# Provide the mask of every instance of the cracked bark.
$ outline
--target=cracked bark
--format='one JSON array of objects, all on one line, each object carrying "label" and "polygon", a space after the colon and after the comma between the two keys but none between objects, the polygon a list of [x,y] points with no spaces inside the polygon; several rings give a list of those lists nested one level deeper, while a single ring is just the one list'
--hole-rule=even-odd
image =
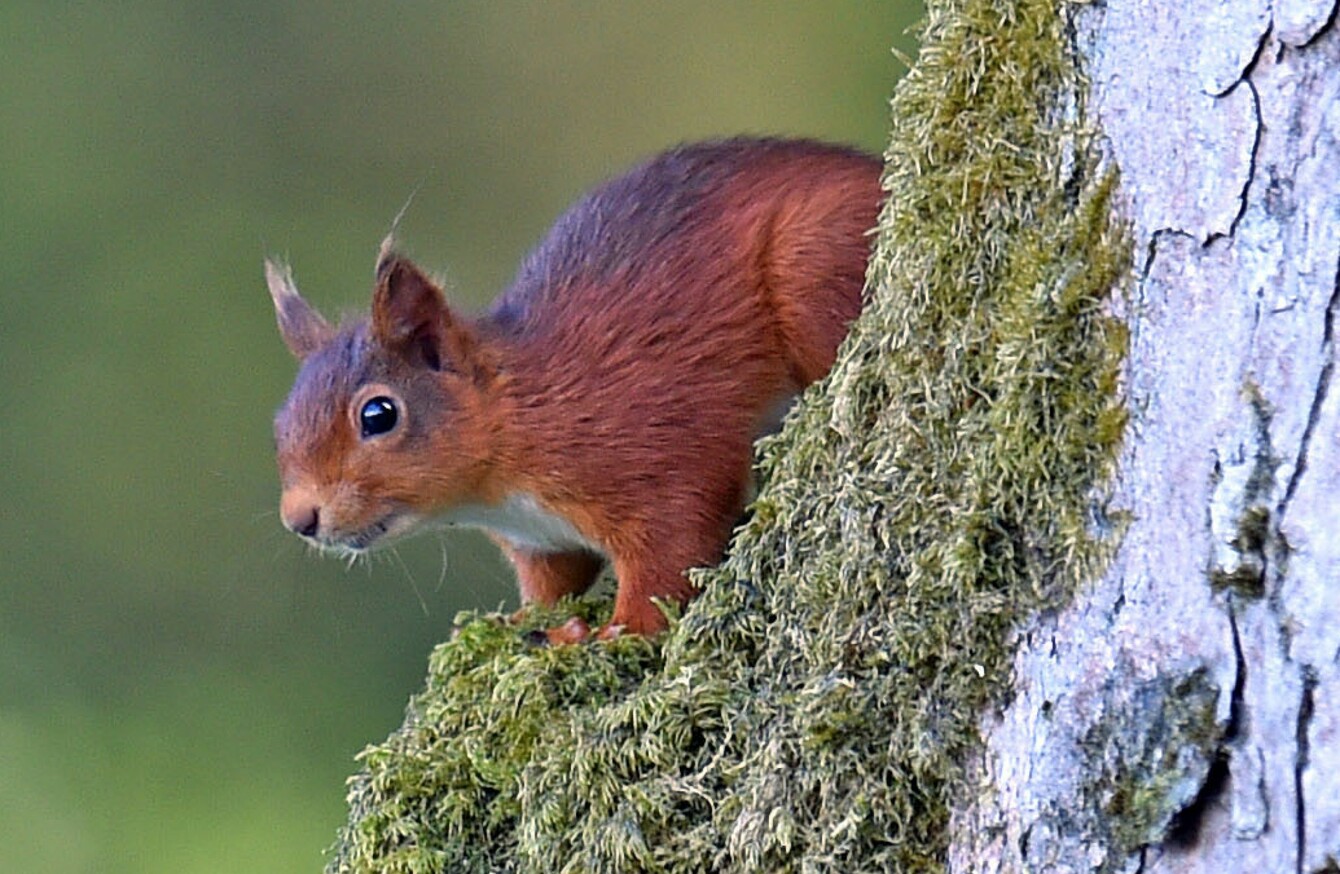
[{"label": "cracked bark", "polygon": [[[971,767],[975,789],[953,817],[953,871],[1340,872],[1340,392],[1333,388],[1336,313],[1340,305],[1340,35],[1333,1],[1152,0],[1101,5],[1081,13],[1079,50],[1092,79],[1090,107],[1108,138],[1142,263],[1122,313],[1132,327],[1127,386],[1132,420],[1113,498],[1134,519],[1112,564],[1067,610],[1021,627],[1011,705],[983,720],[984,749]],[[1194,719],[1202,704],[1210,731]]]}]

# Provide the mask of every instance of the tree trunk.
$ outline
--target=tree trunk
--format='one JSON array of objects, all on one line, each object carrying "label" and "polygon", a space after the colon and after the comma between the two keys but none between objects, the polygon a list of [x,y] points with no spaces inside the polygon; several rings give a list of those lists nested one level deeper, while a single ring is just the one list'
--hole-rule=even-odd
[{"label": "tree trunk", "polygon": [[1132,295],[1120,309],[1132,332],[1124,385],[1132,417],[1117,475],[1116,502],[1131,514],[1119,551],[1103,575],[1059,614],[1035,616],[1020,630],[1011,704],[983,723],[984,748],[974,756],[975,800],[952,814],[951,868],[958,871],[1335,872],[1340,856],[1340,393],[1331,387],[1340,261],[1340,36],[1331,2],[1116,2],[1081,12],[1078,42],[1091,82],[1089,105],[1102,126],[1140,259]]}]

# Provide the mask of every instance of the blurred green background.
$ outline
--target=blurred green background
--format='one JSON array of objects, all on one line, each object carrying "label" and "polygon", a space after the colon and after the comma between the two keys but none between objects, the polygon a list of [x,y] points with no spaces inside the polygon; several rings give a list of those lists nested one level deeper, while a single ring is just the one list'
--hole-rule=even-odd
[{"label": "blurred green background", "polygon": [[305,293],[330,313],[365,306],[376,247],[409,194],[418,191],[399,233],[409,253],[449,278],[452,296],[471,309],[484,306],[561,209],[583,189],[651,152],[684,139],[743,132],[805,134],[882,149],[889,91],[902,69],[888,48],[913,49],[904,31],[920,11],[916,3],[495,3],[137,2],[114,4],[9,0],[0,7],[0,329],[0,552],[0,871],[77,872],[317,871],[344,815],[343,784],[357,751],[398,725],[406,697],[417,690],[429,648],[447,634],[456,610],[516,605],[509,573],[478,535],[426,536],[354,569],[310,554],[278,524],[269,421],[295,370],[277,336],[260,271],[264,252],[286,254]]}]

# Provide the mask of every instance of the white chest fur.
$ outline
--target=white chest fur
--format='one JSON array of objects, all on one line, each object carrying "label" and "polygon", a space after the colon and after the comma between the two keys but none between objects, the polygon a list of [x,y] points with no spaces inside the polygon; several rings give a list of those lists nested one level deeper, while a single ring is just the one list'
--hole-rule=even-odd
[{"label": "white chest fur", "polygon": [[451,524],[485,529],[506,539],[515,546],[540,552],[562,552],[580,549],[601,552],[600,547],[588,540],[568,521],[542,507],[534,497],[526,493],[514,493],[498,505],[471,504],[456,508],[445,514],[444,521]]}]

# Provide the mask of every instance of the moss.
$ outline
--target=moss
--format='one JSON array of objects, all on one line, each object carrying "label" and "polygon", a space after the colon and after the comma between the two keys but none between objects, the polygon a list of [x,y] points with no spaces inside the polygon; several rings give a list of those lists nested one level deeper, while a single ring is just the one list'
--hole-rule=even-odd
[{"label": "moss", "polygon": [[1086,733],[1083,743],[1092,768],[1090,784],[1081,794],[1091,808],[1082,819],[1088,829],[1103,829],[1101,834],[1088,834],[1089,842],[1107,847],[1108,870],[1120,870],[1130,854],[1141,846],[1161,841],[1181,814],[1194,809],[1193,802],[1203,787],[1223,737],[1216,713],[1219,691],[1201,669],[1179,679],[1161,677],[1136,687],[1122,705],[1114,707]]},{"label": "moss", "polygon": [[1211,588],[1216,591],[1229,590],[1244,598],[1259,599],[1265,595],[1264,551],[1270,532],[1270,511],[1262,505],[1254,505],[1246,508],[1237,521],[1237,532],[1228,545],[1239,559],[1231,568],[1213,567],[1210,572]]},{"label": "moss", "polygon": [[[518,783],[524,764],[546,744],[558,719],[573,709],[596,707],[627,694],[638,678],[661,667],[658,650],[645,639],[631,638],[603,647],[534,647],[514,628],[496,617],[484,618],[465,614],[452,641],[437,648],[430,659],[426,691],[411,700],[405,725],[384,744],[362,753],[364,771],[350,782],[353,814],[341,862],[356,870],[399,871],[494,870],[516,850],[515,822],[519,814]],[[559,616],[538,609],[529,619],[538,626]],[[592,601],[569,605],[593,619]]]},{"label": "moss", "polygon": [[350,783],[351,817],[331,860],[330,871],[941,871],[962,755],[976,743],[979,713],[1008,694],[1009,630],[1030,611],[1058,605],[1109,556],[1113,544],[1092,530],[1126,419],[1116,388],[1127,336],[1104,302],[1126,271],[1129,243],[1109,218],[1114,179],[1098,172],[1061,4],[963,1],[930,4],[918,61],[896,90],[886,176],[888,196],[872,261],[869,303],[827,380],[807,393],[781,433],[761,446],[764,489],[722,566],[695,574],[703,593],[655,646],[639,642],[537,651],[485,618],[466,618],[458,636],[435,652],[424,692],[412,700],[404,728],[362,754],[363,772]]}]

